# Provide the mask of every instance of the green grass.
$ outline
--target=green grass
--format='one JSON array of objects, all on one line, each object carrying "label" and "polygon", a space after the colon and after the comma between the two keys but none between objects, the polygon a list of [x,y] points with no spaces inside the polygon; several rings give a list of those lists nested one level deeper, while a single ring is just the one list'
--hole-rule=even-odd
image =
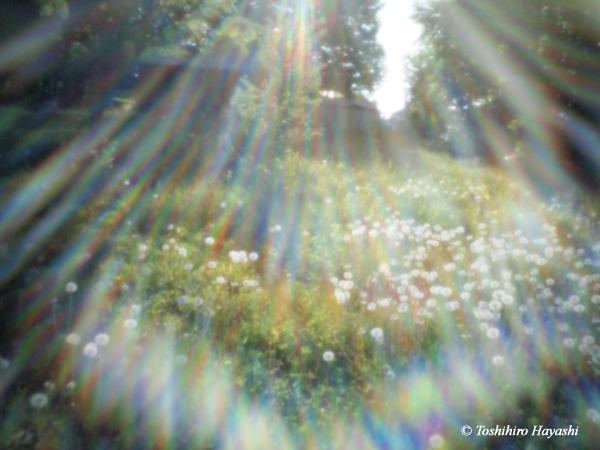
[{"label": "green grass", "polygon": [[[414,430],[422,448],[438,445],[434,433],[443,437],[443,448],[494,448],[494,439],[466,440],[460,433],[460,423],[551,425],[565,420],[581,425],[580,443],[599,434],[590,406],[597,393],[582,386],[597,381],[600,359],[596,319],[600,289],[597,205],[592,200],[573,207],[546,206],[509,175],[425,152],[408,167],[391,167],[379,162],[352,169],[338,163],[308,160],[290,152],[268,165],[249,166],[220,179],[164,185],[154,190],[132,184],[105,198],[94,198],[47,246],[48,255],[62,254],[64,263],[56,263],[54,287],[34,302],[38,306],[57,298],[57,313],[23,321],[33,342],[45,338],[45,352],[34,364],[27,360],[35,351],[22,342],[22,359],[13,363],[15,377],[21,365],[34,373],[4,408],[12,419],[0,428],[0,437],[16,448],[26,432],[52,442],[111,441],[111,448],[127,448],[135,444],[159,448],[227,448],[223,442],[243,434],[242,422],[269,430],[247,439],[262,448],[315,447],[374,448],[403,441],[389,429]],[[35,411],[27,401],[45,379],[56,386],[47,392],[51,403]],[[97,355],[83,356],[83,347],[102,331],[110,337],[108,346],[97,345]],[[557,411],[548,413],[546,404],[562,394]],[[81,343],[74,346],[64,341],[71,332],[81,337]],[[77,308],[70,324],[64,312],[72,301]],[[74,294],[63,292],[68,280],[79,284]],[[244,251],[248,261],[236,262],[233,252]],[[557,436],[550,445],[564,445],[574,442]],[[322,357],[327,350],[335,355],[329,363]]]}]

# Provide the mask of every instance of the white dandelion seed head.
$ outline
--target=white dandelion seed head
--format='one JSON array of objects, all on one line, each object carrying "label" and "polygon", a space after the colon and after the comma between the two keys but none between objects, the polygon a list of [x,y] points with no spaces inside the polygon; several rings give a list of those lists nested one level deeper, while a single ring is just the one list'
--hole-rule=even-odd
[{"label": "white dandelion seed head", "polygon": [[335,295],[336,300],[339,304],[343,304],[347,302],[350,298],[350,293],[337,288],[334,292],[334,297]]},{"label": "white dandelion seed head", "polygon": [[445,442],[444,438],[438,434],[433,434],[429,439],[429,443],[432,449],[436,450],[442,448]]},{"label": "white dandelion seed head", "polygon": [[104,333],[99,333],[101,334],[96,335],[94,339],[94,342],[99,346],[103,346],[107,345],[110,339],[108,335]]},{"label": "white dandelion seed head", "polygon": [[502,307],[502,303],[500,301],[496,300],[492,300],[489,304],[488,306],[491,311],[500,311]]},{"label": "white dandelion seed head", "polygon": [[248,256],[249,260],[252,261],[256,261],[258,258],[258,254],[255,252],[251,252]]},{"label": "white dandelion seed head", "polygon": [[217,263],[214,261],[209,261],[207,265],[209,269],[215,269],[217,267]]},{"label": "white dandelion seed head", "polygon": [[38,409],[40,409],[44,407],[48,402],[48,398],[46,394],[39,392],[34,394],[33,394],[30,399],[30,404],[33,408]]},{"label": "white dandelion seed head", "polygon": [[376,327],[372,329],[371,330],[370,334],[371,332],[372,337],[379,340],[379,339],[383,339],[384,335],[382,328]]},{"label": "white dandelion seed head", "polygon": [[137,322],[135,319],[129,318],[124,321],[124,325],[126,329],[131,330],[132,330],[137,327]]},{"label": "white dandelion seed head", "polygon": [[178,252],[178,254],[182,257],[187,257],[188,252],[186,251],[188,250],[182,247],[179,247]]},{"label": "white dandelion seed head", "polygon": [[385,308],[390,306],[390,299],[388,298],[384,298],[377,301],[378,306],[383,307]]},{"label": "white dandelion seed head", "polygon": [[229,254],[230,259],[231,257],[232,262],[237,263],[241,261],[241,259],[239,253],[236,251],[230,251]]},{"label": "white dandelion seed head", "polygon": [[497,328],[491,327],[486,332],[487,336],[491,339],[495,339],[499,338],[500,334],[499,330]]},{"label": "white dandelion seed head", "polygon": [[228,281],[222,276],[218,276],[220,277],[217,277],[216,282],[218,284],[224,284]]},{"label": "white dandelion seed head", "polygon": [[204,299],[201,297],[196,297],[194,301],[194,305],[195,307],[199,307],[204,303]]},{"label": "white dandelion seed head", "polygon": [[582,342],[586,345],[590,345],[594,343],[594,337],[590,335],[586,335],[582,338]]},{"label": "white dandelion seed head", "polygon": [[74,333],[72,333],[67,336],[66,341],[69,344],[73,346],[77,346],[81,341],[81,339],[78,334]]},{"label": "white dandelion seed head", "polygon": [[193,268],[194,267],[192,263],[186,263],[184,267],[185,270],[187,271],[191,271]]},{"label": "white dandelion seed head", "polygon": [[94,358],[98,353],[98,348],[96,344],[91,342],[86,344],[83,350],[83,354],[87,357],[90,358]]},{"label": "white dandelion seed head", "polygon": [[594,409],[591,408],[587,410],[586,415],[586,416],[594,422],[598,424],[600,424],[600,413]]},{"label": "white dandelion seed head", "polygon": [[500,366],[504,364],[504,359],[503,357],[499,355],[495,355],[492,359],[492,363],[496,365]]},{"label": "white dandelion seed head", "polygon": [[205,239],[205,243],[208,245],[213,245],[215,242],[214,238],[210,237],[208,237]]},{"label": "white dandelion seed head", "polygon": [[325,351],[323,354],[323,360],[328,363],[333,361],[335,357],[334,353],[331,351]]},{"label": "white dandelion seed head", "polygon": [[339,282],[339,287],[345,290],[350,290],[354,287],[354,283],[352,281],[348,280],[343,280]]},{"label": "white dandelion seed head", "polygon": [[76,283],[72,282],[68,282],[65,288],[66,292],[71,293],[73,293],[77,291],[78,287]]}]

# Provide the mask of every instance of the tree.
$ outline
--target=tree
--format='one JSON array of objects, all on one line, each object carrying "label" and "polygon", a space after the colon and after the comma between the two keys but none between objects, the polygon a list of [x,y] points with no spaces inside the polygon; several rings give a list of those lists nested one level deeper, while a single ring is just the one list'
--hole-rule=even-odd
[{"label": "tree", "polygon": [[[551,166],[559,162],[564,171],[578,178],[584,178],[589,186],[600,185],[598,170],[600,163],[595,150],[600,143],[600,93],[600,81],[595,75],[600,69],[600,28],[594,19],[600,11],[597,3],[586,0],[511,0],[504,2],[485,0],[431,0],[417,8],[415,17],[424,29],[421,53],[412,59],[410,112],[412,122],[426,141],[436,141],[438,147],[457,153],[456,148],[468,154],[474,151],[497,163],[516,150],[539,166],[539,172],[557,173]],[[547,174],[545,184],[551,183]]]},{"label": "tree", "polygon": [[379,22],[377,14],[381,7],[381,0],[353,0],[347,1],[338,0],[327,2],[322,2],[321,8],[317,13],[320,18],[318,42],[322,69],[322,90],[337,92],[350,99],[363,99],[365,93],[371,92],[381,80],[383,75],[383,64],[384,52],[377,39],[377,34],[379,30]]}]

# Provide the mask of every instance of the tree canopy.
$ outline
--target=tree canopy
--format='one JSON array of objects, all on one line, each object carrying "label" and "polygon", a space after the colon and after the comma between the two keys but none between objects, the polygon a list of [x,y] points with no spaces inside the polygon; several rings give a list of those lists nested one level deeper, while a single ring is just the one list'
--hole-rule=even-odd
[{"label": "tree canopy", "polygon": [[423,27],[421,51],[411,59],[410,121],[426,145],[460,155],[483,156],[496,162],[516,151],[526,156],[537,155],[540,161],[558,158],[573,176],[587,178],[590,183],[599,184],[592,167],[600,167],[596,149],[600,141],[600,78],[600,27],[597,19],[600,15],[600,4],[587,0],[511,0],[500,2],[489,0],[429,0],[417,7],[415,18]]},{"label": "tree canopy", "polygon": [[294,22],[303,27],[303,34],[293,33],[294,42],[284,44],[305,53],[314,67],[321,67],[321,81],[324,89],[338,92],[349,98],[358,98],[373,89],[381,78],[383,65],[383,51],[376,39],[379,26],[376,14],[380,7],[379,0],[314,2],[298,5],[284,1],[260,0],[251,2],[238,0],[134,0],[130,1],[70,0],[25,0],[12,8],[17,23],[10,24],[11,33],[2,37],[6,40],[12,39],[15,49],[44,34],[45,42],[32,57],[45,61],[35,73],[23,78],[23,71],[30,70],[35,61],[18,57],[7,67],[21,84],[29,80],[36,88],[36,92],[49,96],[68,95],[57,78],[66,78],[71,85],[113,67],[115,73],[127,71],[131,63],[141,55],[151,53],[175,54],[183,58],[192,57],[216,39],[227,40],[233,45],[243,46],[248,42],[277,30],[291,22],[285,17],[294,16]]},{"label": "tree canopy", "polygon": [[381,7],[381,0],[361,0],[339,1],[323,2],[319,11],[320,23],[320,55],[323,66],[322,82],[324,90],[337,92],[348,98],[362,98],[366,92],[371,92],[381,80],[384,72],[384,51],[377,39],[380,24],[377,15]]}]

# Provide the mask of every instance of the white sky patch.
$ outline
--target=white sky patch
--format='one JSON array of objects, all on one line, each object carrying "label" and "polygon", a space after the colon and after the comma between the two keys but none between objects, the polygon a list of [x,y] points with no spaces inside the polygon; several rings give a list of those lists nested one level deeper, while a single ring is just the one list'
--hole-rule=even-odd
[{"label": "white sky patch", "polygon": [[387,118],[393,113],[403,108],[406,102],[407,81],[404,69],[404,59],[408,54],[416,52],[416,44],[421,32],[421,27],[410,18],[413,13],[413,5],[419,0],[384,0],[384,4],[379,14],[381,25],[378,38],[385,51],[386,77],[372,96],[383,116]]}]

